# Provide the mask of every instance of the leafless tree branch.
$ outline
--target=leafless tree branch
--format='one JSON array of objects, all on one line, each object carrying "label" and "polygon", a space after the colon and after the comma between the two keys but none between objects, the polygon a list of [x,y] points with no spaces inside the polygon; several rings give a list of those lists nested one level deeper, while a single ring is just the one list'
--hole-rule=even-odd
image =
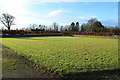
[{"label": "leafless tree branch", "polygon": [[0,16],[0,20],[3,24],[5,26],[8,28],[9,31],[11,26],[12,25],[14,24],[15,17],[7,13],[3,13],[1,17]]}]

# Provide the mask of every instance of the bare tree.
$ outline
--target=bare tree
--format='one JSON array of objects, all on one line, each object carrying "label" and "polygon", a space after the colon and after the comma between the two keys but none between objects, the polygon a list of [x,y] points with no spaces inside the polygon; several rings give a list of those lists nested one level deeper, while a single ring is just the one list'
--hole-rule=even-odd
[{"label": "bare tree", "polygon": [[5,26],[8,28],[9,31],[12,24],[13,26],[14,24],[15,17],[7,13],[3,13],[1,17],[0,16],[0,20],[4,25]]},{"label": "bare tree", "polygon": [[58,29],[59,23],[58,25],[55,21],[53,24],[54,31],[58,31]]}]

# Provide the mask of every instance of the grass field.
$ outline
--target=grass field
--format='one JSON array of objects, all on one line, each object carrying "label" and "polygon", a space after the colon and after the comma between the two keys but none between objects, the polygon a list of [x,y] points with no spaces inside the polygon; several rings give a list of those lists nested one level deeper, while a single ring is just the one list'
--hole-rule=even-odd
[{"label": "grass field", "polygon": [[52,71],[57,72],[63,75],[69,74],[70,73],[89,72],[94,71],[111,70],[116,69],[120,69],[120,68],[118,65],[118,39],[114,38],[101,38],[84,36],[84,37],[79,36],[71,37],[62,37],[58,36],[60,37],[28,37],[10,38],[2,38],[2,44],[8,47],[18,53],[19,55],[24,56],[28,59],[32,61],[37,64],[36,67],[40,65],[46,67]]}]

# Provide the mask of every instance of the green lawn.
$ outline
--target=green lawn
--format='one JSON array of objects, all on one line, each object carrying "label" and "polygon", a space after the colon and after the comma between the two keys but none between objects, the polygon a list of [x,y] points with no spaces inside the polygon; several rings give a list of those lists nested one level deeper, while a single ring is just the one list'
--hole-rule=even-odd
[{"label": "green lawn", "polygon": [[91,36],[85,35],[72,35],[75,37],[82,37],[95,38],[102,38],[115,39],[120,39],[120,36],[95,36],[89,35]]},{"label": "green lawn", "polygon": [[28,37],[10,38],[2,38],[2,44],[12,49],[22,56],[24,56],[30,60],[34,62],[38,65],[46,67],[49,69],[51,69],[53,71],[58,72],[62,74],[75,73],[79,72],[83,72],[98,71],[105,70],[120,69],[120,68],[118,65],[118,39],[104,38],[90,37],[90,38],[87,36],[82,37],[78,36],[70,37],[62,37],[58,36],[60,37]]}]

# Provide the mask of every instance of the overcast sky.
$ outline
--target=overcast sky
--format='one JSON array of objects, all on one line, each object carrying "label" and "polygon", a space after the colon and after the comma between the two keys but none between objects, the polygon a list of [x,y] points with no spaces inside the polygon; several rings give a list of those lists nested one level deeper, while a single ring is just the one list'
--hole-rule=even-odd
[{"label": "overcast sky", "polygon": [[[86,2],[83,0],[0,0],[0,15],[3,13],[8,13],[16,17],[15,21],[16,25],[12,27],[15,28],[19,28],[28,27],[29,25],[34,23],[44,25],[50,25],[54,22],[55,22],[61,25],[67,25],[71,23],[72,22],[78,22],[81,24],[85,23],[88,20],[92,18],[96,18],[104,24],[104,25],[109,26],[117,26],[118,24],[118,0],[104,0],[100,2],[94,2],[98,0],[86,0]],[[0,26],[4,26],[1,24],[0,22]]]}]

